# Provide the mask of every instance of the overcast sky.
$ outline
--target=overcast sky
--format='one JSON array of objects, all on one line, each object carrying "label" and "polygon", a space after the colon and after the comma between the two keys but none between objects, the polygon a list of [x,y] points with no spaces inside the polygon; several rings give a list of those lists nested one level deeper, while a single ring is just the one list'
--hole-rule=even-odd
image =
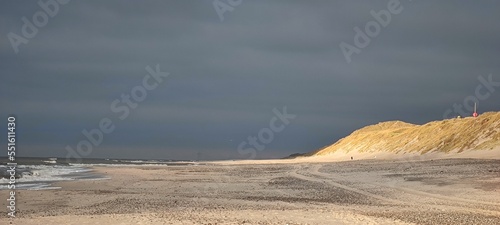
[{"label": "overcast sky", "polygon": [[[355,47],[355,26],[365,32],[365,25],[375,20],[370,11],[389,10],[387,1],[342,1],[242,0],[242,4],[232,6],[225,0],[217,6],[228,9],[220,18],[212,0],[143,1],[72,1],[59,7],[44,25],[42,7],[35,1],[5,1],[0,8],[0,108],[2,136],[6,137],[7,115],[14,114],[17,118],[17,156],[50,156],[65,157],[68,153],[67,146],[76,149],[79,142],[88,140],[81,131],[96,129],[103,118],[109,118],[114,128],[86,157],[172,159],[215,159],[250,158],[252,154],[241,154],[237,147],[246,140],[245,148],[252,148],[247,139],[260,133],[267,143],[260,143],[266,149],[256,151],[256,158],[276,158],[299,152],[308,152],[330,144],[361,127],[387,120],[399,120],[420,124],[441,118],[455,104],[463,104],[467,96],[476,96],[476,87],[491,74],[493,82],[500,82],[500,2],[492,0],[476,1],[415,1],[402,0],[396,14],[370,39],[370,43],[351,55],[349,64],[340,48],[341,42]],[[123,111],[113,112],[111,104],[123,94],[128,95],[147,78],[146,66],[155,68],[170,74],[154,89],[122,120]],[[483,87],[480,91],[479,111],[500,111],[500,86]],[[39,19],[37,32],[25,30],[30,37],[23,36],[24,17],[33,24],[33,15]],[[284,108],[295,116],[284,125],[273,110],[282,112]],[[281,129],[269,140],[270,121]],[[12,45],[13,33],[25,41]],[[0,144],[6,147],[6,138],[0,138]],[[450,118],[460,113],[447,113]],[[6,148],[0,155],[8,154]]]}]

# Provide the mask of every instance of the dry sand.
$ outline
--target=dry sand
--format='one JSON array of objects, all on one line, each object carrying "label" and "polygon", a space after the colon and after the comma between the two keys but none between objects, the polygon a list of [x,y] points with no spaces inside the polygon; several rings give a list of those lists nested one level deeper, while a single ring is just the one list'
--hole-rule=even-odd
[{"label": "dry sand", "polygon": [[[468,159],[444,159],[424,161],[364,160],[358,161],[312,163],[295,160],[279,161],[288,163],[278,163],[271,161],[222,162],[191,166],[95,167],[96,171],[110,176],[110,180],[63,182],[57,184],[63,189],[36,191],[18,191],[18,218],[10,220],[4,212],[0,217],[2,224],[30,225],[61,224],[104,224],[108,225],[127,224],[500,224],[500,160]],[[7,199],[7,193],[3,190],[0,198]]]}]

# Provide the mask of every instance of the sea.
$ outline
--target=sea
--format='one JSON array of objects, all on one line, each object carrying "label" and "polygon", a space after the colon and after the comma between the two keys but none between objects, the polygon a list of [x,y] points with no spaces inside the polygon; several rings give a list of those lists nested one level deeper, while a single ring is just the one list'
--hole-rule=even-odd
[{"label": "sea", "polygon": [[[18,164],[15,169],[15,190],[36,190],[61,189],[55,184],[60,181],[83,180],[102,180],[111,178],[98,173],[93,170],[93,166],[154,166],[161,165],[166,166],[193,165],[199,165],[198,162],[179,160],[140,160],[118,159],[83,159],[77,163],[67,163],[65,159],[51,158],[18,157],[14,162]],[[11,162],[4,157],[0,159],[0,190],[10,189],[8,183],[12,184],[10,172],[10,167],[6,164]]]}]

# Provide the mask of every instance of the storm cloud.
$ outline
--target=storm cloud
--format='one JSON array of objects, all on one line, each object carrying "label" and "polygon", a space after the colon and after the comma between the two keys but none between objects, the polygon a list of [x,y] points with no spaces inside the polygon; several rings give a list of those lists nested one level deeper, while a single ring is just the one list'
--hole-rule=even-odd
[{"label": "storm cloud", "polygon": [[[111,118],[115,127],[87,157],[166,159],[217,159],[248,158],[237,151],[238,145],[268,126],[274,116],[273,109],[285,108],[296,117],[257,154],[257,158],[276,158],[299,152],[308,152],[330,144],[361,127],[387,120],[400,120],[418,124],[442,119],[445,112],[475,93],[477,86],[482,84],[479,77],[486,79],[491,74],[493,82],[500,82],[500,3],[496,1],[400,1],[401,13],[392,15],[388,24],[348,63],[339,45],[343,42],[354,45],[355,27],[364,30],[367,23],[375,20],[369,11],[387,10],[389,0],[379,1],[280,1],[246,0],[225,13],[222,22],[211,0],[179,1],[70,1],[66,4],[59,4],[58,12],[25,43],[19,44],[17,54],[9,38],[9,32],[22,36],[23,16],[31,21],[36,13],[43,10],[37,1],[5,1],[0,8],[0,94],[2,136],[6,136],[6,117],[15,114],[18,121],[18,156],[67,156],[66,146],[75,147],[79,141],[86,139],[81,130],[98,128],[101,118]],[[112,111],[110,104],[142,83],[148,73],[144,68],[157,66],[170,74],[157,88],[148,92],[146,97],[123,121],[118,118],[121,114]],[[478,99],[480,112],[499,110],[500,86],[494,91],[485,88],[480,93],[491,93],[487,98]],[[0,138],[0,144],[5,145],[5,138]],[[450,117],[461,114],[453,111]]]}]

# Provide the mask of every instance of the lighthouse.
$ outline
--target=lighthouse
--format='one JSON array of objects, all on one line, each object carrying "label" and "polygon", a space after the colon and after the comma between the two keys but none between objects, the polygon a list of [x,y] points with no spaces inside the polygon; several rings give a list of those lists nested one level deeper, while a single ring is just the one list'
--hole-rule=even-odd
[{"label": "lighthouse", "polygon": [[473,118],[474,117],[478,117],[477,108],[477,103],[475,103],[474,108]]}]

